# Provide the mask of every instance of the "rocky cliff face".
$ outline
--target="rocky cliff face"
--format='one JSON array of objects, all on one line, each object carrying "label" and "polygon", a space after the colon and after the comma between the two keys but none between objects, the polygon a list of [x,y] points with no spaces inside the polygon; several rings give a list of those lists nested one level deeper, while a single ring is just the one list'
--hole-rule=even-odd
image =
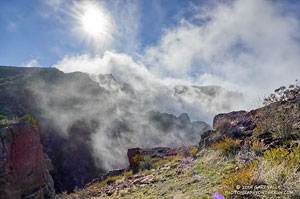
[{"label": "rocky cliff face", "polygon": [[52,167],[50,160],[43,152],[43,147],[40,141],[39,132],[33,128],[29,123],[18,123],[0,130],[0,137],[1,141],[0,146],[0,199],[16,199],[20,198],[33,199],[51,199],[55,198],[55,193],[52,179],[48,171],[53,168]]}]

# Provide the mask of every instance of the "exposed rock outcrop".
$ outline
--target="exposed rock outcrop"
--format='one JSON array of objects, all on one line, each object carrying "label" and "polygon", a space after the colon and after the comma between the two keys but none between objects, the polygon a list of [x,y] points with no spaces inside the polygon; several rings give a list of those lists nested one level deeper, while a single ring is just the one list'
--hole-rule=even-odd
[{"label": "exposed rock outcrop", "polygon": [[222,132],[226,133],[227,138],[228,137],[245,137],[250,135],[252,130],[257,126],[254,122],[257,118],[257,110],[253,110],[249,112],[243,111],[232,112],[225,114],[219,114],[214,118],[213,129],[222,131]]},{"label": "exposed rock outcrop", "polygon": [[43,152],[43,147],[40,141],[39,132],[33,128],[29,123],[18,123],[0,130],[0,137],[1,141],[0,146],[0,199],[16,199],[20,198],[33,199],[51,199],[55,198],[55,193],[52,179],[48,171],[53,168],[52,167],[50,160]]},{"label": "exposed rock outcrop", "polygon": [[[119,176],[123,176],[126,172],[131,171],[138,171],[136,170],[139,166],[138,162],[135,161],[135,157],[138,156],[144,156],[142,157],[148,156],[152,159],[153,158],[157,158],[162,159],[173,156],[174,157],[178,155],[184,155],[180,157],[188,157],[190,156],[189,151],[196,147],[191,145],[192,146],[185,146],[174,148],[163,147],[147,148],[132,148],[128,149],[127,154],[129,165],[127,168],[119,169],[112,170],[98,178],[93,179],[93,180],[85,185],[85,189],[96,183],[102,182],[109,178]],[[133,185],[138,184],[146,184],[150,183],[148,181],[153,179],[153,175],[151,179],[150,179],[146,176],[139,176],[138,179],[134,179],[133,181],[126,185],[127,186],[132,183]],[[111,187],[109,187],[109,189],[103,191],[108,195],[111,195],[115,190],[115,186]]]},{"label": "exposed rock outcrop", "polygon": [[147,155],[151,157],[152,158],[162,158],[170,156],[175,156],[181,153],[183,154],[187,152],[192,146],[188,147],[184,147],[172,148],[163,147],[147,148],[134,148],[128,149],[127,156],[128,156],[129,164],[129,168],[133,168],[137,166],[137,164],[134,159],[135,156],[140,155],[146,156]]},{"label": "exposed rock outcrop", "polygon": [[253,110],[249,112],[245,111],[236,111],[228,113],[219,114],[214,117],[213,124],[213,129],[206,132],[201,135],[200,147],[202,148],[211,144],[225,137],[228,137],[236,139],[244,139],[251,136],[253,132],[253,129],[257,127],[256,126],[255,120],[259,119],[258,118],[257,110]]}]

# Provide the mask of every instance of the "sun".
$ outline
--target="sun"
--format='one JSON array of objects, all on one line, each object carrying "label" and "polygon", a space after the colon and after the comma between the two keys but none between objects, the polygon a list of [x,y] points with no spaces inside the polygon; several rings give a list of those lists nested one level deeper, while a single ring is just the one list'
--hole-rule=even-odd
[{"label": "sun", "polygon": [[87,5],[85,9],[84,7],[84,13],[81,17],[81,19],[80,19],[83,30],[87,32],[89,34],[93,36],[96,36],[104,32],[107,28],[107,24],[105,15],[101,12],[101,10],[94,5]]},{"label": "sun", "polygon": [[95,1],[83,1],[83,3],[77,4],[75,8],[74,14],[76,17],[79,24],[78,28],[82,31],[80,32],[85,32],[87,36],[86,38],[90,41],[99,41],[104,42],[105,40],[109,40],[112,36],[113,28],[114,30],[114,25],[113,20],[108,10],[106,10],[104,6],[99,3]]},{"label": "sun", "polygon": [[89,46],[93,46],[97,49],[100,48],[102,49],[109,46],[113,42],[115,37],[117,34],[116,30],[117,30],[115,21],[109,10],[107,8],[105,3],[100,1],[92,0],[82,0],[78,1],[74,1],[70,11],[65,13],[69,14],[73,19],[76,19],[73,24],[73,30],[79,39],[85,43]]}]

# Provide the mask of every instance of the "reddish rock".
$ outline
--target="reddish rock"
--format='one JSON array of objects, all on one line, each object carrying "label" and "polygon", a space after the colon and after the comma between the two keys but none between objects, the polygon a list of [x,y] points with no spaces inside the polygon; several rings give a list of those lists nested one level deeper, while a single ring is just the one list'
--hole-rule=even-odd
[{"label": "reddish rock", "polygon": [[0,198],[6,199],[31,198],[54,198],[55,196],[52,179],[49,173],[49,169],[51,169],[51,164],[49,159],[43,152],[43,147],[40,141],[39,133],[30,124],[24,123],[20,123],[9,127],[4,128],[0,130],[0,137],[1,141],[0,146]]},{"label": "reddish rock", "polygon": [[213,129],[217,131],[219,131],[227,137],[240,138],[242,138],[247,137],[249,132],[253,130],[256,126],[255,122],[254,122],[257,118],[257,110],[253,110],[249,112],[243,111],[237,111],[224,114],[219,114],[215,116],[213,123]]},{"label": "reddish rock", "polygon": [[142,154],[143,156],[148,155],[152,157],[152,158],[156,157],[161,158],[169,156],[175,156],[181,153],[185,153],[192,147],[184,147],[174,148],[160,147],[156,147],[154,148],[142,148],[144,149],[138,148],[134,148],[128,149],[128,150],[127,154],[130,165],[129,167],[133,168],[137,166],[138,166],[134,160],[134,157],[137,155]]},{"label": "reddish rock", "polygon": [[253,110],[249,112],[245,111],[236,111],[228,113],[223,114],[219,114],[214,117],[213,124],[213,129],[206,132],[201,135],[201,139],[199,145],[200,149],[201,148],[208,146],[213,143],[218,141],[225,137],[229,137],[235,139],[239,139],[243,140],[248,137],[252,135],[253,131],[256,127],[255,120],[257,120],[258,116],[257,115],[257,110]]},{"label": "reddish rock", "polygon": [[128,149],[127,154],[128,159],[129,161],[130,167],[136,167],[137,165],[135,161],[134,162],[134,158],[135,156],[140,154],[141,150],[140,148],[130,148],[132,149]]},{"label": "reddish rock", "polygon": [[243,115],[247,114],[247,112],[245,111],[232,111],[234,112],[226,113],[222,113],[215,116],[213,120],[213,129],[217,129],[223,125],[224,121],[228,121],[230,122],[235,120],[239,118]]}]

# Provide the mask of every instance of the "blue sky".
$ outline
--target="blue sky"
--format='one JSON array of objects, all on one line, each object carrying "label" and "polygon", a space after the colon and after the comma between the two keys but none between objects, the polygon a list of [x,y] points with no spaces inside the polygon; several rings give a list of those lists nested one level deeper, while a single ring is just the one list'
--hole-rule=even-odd
[{"label": "blue sky", "polygon": [[295,0],[154,0],[116,0],[112,1],[94,0],[9,0],[0,2],[0,65],[21,66],[39,66],[56,67],[66,72],[79,71],[91,73],[111,73],[122,78],[123,70],[132,71],[131,78],[127,77],[122,79],[141,78],[155,79],[167,83],[182,83],[204,85],[219,85],[232,90],[246,91],[252,95],[259,93],[268,93],[277,87],[291,83],[300,76],[300,11],[300,2]]},{"label": "blue sky", "polygon": [[[1,45],[0,54],[0,65],[11,65],[18,66],[23,65],[34,59],[38,60],[39,64],[43,66],[51,66],[61,59],[67,54],[74,54],[88,52],[93,52],[93,47],[79,40],[78,35],[74,35],[70,30],[76,26],[75,19],[62,12],[56,12],[46,0],[12,0],[8,1],[0,1],[0,41]],[[142,24],[139,28],[137,35],[137,41],[141,47],[137,50],[141,50],[147,46],[155,44],[159,40],[164,29],[176,25],[181,17],[188,17],[190,13],[187,12],[191,4],[198,4],[202,1],[163,0],[159,0],[149,1],[135,1],[139,14],[139,23]],[[107,0],[106,5],[109,9],[111,5]],[[61,2],[62,8],[67,10]],[[51,0],[54,2],[60,2],[60,1]],[[85,37],[84,32],[82,36]],[[123,49],[116,49],[120,51]]]}]

